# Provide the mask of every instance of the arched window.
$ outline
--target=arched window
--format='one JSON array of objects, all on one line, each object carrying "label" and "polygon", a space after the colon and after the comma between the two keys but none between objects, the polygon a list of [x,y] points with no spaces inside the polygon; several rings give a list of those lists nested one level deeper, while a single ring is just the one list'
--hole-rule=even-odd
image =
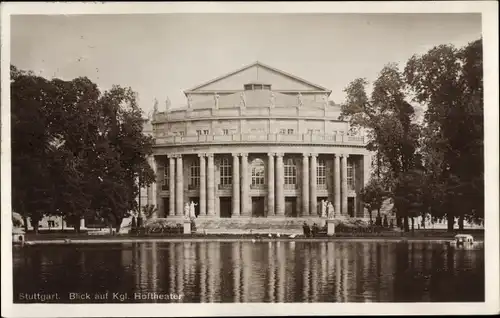
[{"label": "arched window", "polygon": [[188,188],[191,190],[191,189],[195,189],[199,188],[200,182],[200,167],[199,162],[195,162],[197,161],[193,162],[192,163],[190,167],[189,184]]},{"label": "arched window", "polygon": [[295,188],[295,187],[297,183],[297,169],[296,164],[294,159],[290,158],[287,158],[284,164],[284,183],[286,188]]},{"label": "arched window", "polygon": [[227,157],[223,157],[220,164],[220,184],[223,188],[232,184],[232,165],[230,159]]},{"label": "arched window", "polygon": [[251,183],[251,187],[254,188],[263,188],[265,185],[265,165],[263,161],[263,160],[257,158],[252,161],[251,166],[252,178]]},{"label": "arched window", "polygon": [[326,189],[326,163],[324,159],[319,159],[317,162],[317,176],[316,181],[317,179],[317,185],[319,189]]}]

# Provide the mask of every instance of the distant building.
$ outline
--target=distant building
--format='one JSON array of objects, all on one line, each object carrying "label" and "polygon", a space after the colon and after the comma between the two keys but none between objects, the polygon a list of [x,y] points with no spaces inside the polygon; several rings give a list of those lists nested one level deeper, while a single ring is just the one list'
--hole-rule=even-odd
[{"label": "distant building", "polygon": [[370,174],[371,154],[366,148],[367,138],[350,131],[348,122],[339,120],[340,106],[329,102],[330,90],[269,66],[257,62],[185,91],[187,106],[158,112],[153,115],[153,132],[156,142],[154,150],[158,182],[156,196],[160,217],[175,218],[183,215],[185,202],[196,202],[196,215],[207,218],[262,217],[314,217],[320,214],[320,201],[325,200],[332,202],[336,215],[356,217],[367,217],[358,193],[367,182]]}]

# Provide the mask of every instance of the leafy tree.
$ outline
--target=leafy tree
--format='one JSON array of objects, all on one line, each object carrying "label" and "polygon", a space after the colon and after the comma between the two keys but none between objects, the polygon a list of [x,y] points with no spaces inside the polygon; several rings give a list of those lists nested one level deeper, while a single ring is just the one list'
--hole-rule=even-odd
[{"label": "leafy tree", "polygon": [[375,177],[371,178],[367,185],[360,191],[360,196],[366,209],[367,209],[369,213],[370,221],[372,221],[372,212],[377,210],[377,218],[381,218],[380,211],[383,203],[387,198],[388,194],[384,187],[383,182]]},{"label": "leafy tree", "polygon": [[[406,86],[403,77],[396,64],[388,64],[381,71],[373,86],[373,90],[369,99],[366,89],[368,82],[364,79],[357,79],[350,83],[345,90],[347,97],[342,109],[341,118],[349,118],[351,126],[360,126],[365,128],[369,139],[368,149],[376,152],[377,174],[384,183],[384,188],[388,189],[394,199],[394,189],[398,182],[398,178],[402,177],[415,166],[415,155],[419,146],[420,128],[414,121],[415,110],[408,102],[405,94]],[[400,200],[393,200],[398,217],[404,217],[405,230],[409,231],[407,211],[404,206],[399,206]]]},{"label": "leafy tree", "polygon": [[145,215],[146,219],[150,219],[154,217],[158,210],[156,206],[152,205],[146,205],[142,207],[143,214]]},{"label": "leafy tree", "polygon": [[[424,124],[427,130],[427,141],[431,141],[424,156],[430,172],[429,181],[433,182],[432,188],[440,189],[444,196],[441,201],[448,220],[448,229],[453,230],[454,217],[459,217],[459,228],[463,229],[463,219],[481,220],[484,216],[484,190],[483,107],[482,41],[482,40],[478,39],[460,50],[451,45],[439,45],[421,56],[415,55],[407,63],[404,74],[415,95],[415,100],[427,106],[424,119]],[[430,198],[431,203],[437,201]]]}]

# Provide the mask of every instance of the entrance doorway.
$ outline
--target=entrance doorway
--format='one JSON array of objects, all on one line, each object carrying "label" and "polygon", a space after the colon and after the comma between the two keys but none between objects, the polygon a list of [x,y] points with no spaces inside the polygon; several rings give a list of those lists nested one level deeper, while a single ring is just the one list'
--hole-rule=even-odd
[{"label": "entrance doorway", "polygon": [[232,210],[232,202],[231,197],[220,197],[219,200],[220,217],[223,218],[231,218]]},{"label": "entrance doorway", "polygon": [[297,217],[296,202],[296,197],[285,197],[285,216],[290,217]]},{"label": "entrance doorway", "polygon": [[355,198],[353,197],[348,197],[348,214],[350,217],[354,217],[355,209]]},{"label": "entrance doorway", "polygon": [[195,212],[195,216],[198,217],[199,215],[200,210],[199,205],[199,197],[191,197],[190,196],[188,204],[189,203],[194,202],[195,206],[194,205]]},{"label": "entrance doorway", "polygon": [[169,197],[164,197],[163,200],[163,217],[167,217],[169,214],[170,205],[170,201]]},{"label": "entrance doorway", "polygon": [[252,197],[252,217],[263,217],[265,216],[264,205],[264,197]]}]

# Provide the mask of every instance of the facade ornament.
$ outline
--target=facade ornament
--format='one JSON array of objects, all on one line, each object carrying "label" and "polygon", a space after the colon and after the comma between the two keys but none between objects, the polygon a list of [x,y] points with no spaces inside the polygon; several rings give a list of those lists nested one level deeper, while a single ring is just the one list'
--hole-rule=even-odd
[{"label": "facade ornament", "polygon": [[271,92],[270,99],[270,107],[273,108],[275,107],[275,96],[274,92]]},{"label": "facade ornament", "polygon": [[328,105],[328,95],[326,94],[324,95],[323,96],[324,108],[326,109]]},{"label": "facade ornament", "polygon": [[240,106],[242,107],[246,107],[246,97],[244,92],[243,91],[240,95],[240,99],[241,101]]},{"label": "facade ornament", "polygon": [[301,106],[303,106],[303,103],[302,94],[299,92],[297,96],[298,101],[298,105]]},{"label": "facade ornament", "polygon": [[153,118],[156,114],[157,116],[158,110],[158,101],[155,97],[154,101],[153,112]]},{"label": "facade ornament", "polygon": [[169,98],[167,97],[165,101],[166,111],[167,112],[170,110],[171,102]]},{"label": "facade ornament", "polygon": [[215,109],[218,109],[219,107],[219,97],[218,93],[214,93],[214,99],[215,105]]}]

